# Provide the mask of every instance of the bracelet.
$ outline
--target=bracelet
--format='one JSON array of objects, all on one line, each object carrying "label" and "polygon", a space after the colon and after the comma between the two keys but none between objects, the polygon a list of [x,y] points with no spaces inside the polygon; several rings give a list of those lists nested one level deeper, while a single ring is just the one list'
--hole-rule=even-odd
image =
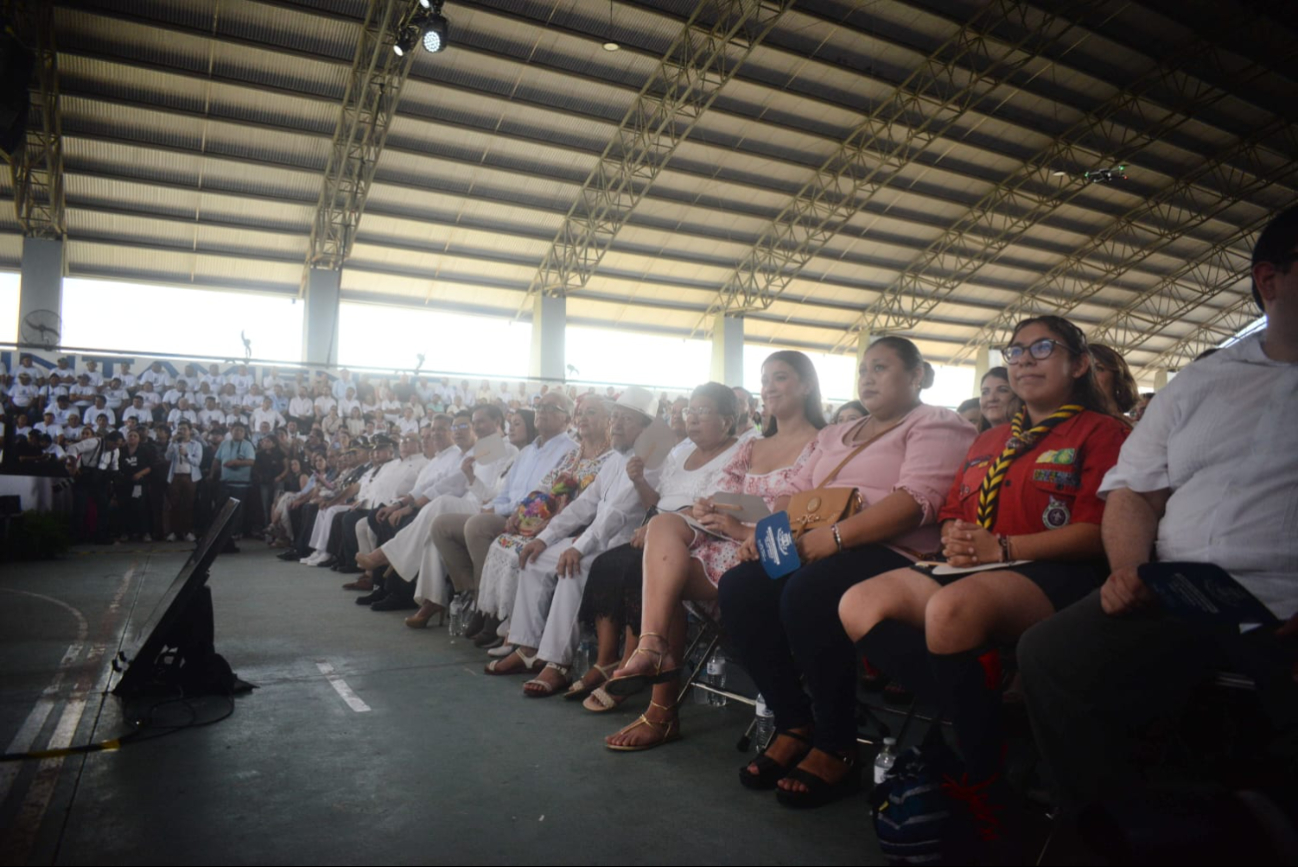
[{"label": "bracelet", "polygon": [[831,526],[834,539],[839,553],[843,552],[843,545],[838,525],[837,522]]},{"label": "bracelet", "polygon": [[1013,559],[1010,546],[1010,537],[1002,534],[997,534],[997,538],[1001,551],[1001,558],[1000,562],[1004,563],[1009,562]]}]

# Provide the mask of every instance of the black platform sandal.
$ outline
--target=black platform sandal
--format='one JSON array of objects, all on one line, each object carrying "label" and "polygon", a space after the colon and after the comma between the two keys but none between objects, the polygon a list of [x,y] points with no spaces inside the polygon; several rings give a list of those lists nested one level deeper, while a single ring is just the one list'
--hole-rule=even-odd
[{"label": "black platform sandal", "polygon": [[[788,731],[776,732],[775,738],[786,737],[802,743],[806,747],[787,765],[782,764],[767,756],[765,749],[739,769],[740,783],[746,788],[754,790],[768,790],[775,787],[779,780],[785,777],[810,751],[812,747],[810,736]],[[756,765],[759,771],[756,775],[748,770],[751,765]]]},{"label": "black platform sandal", "polygon": [[845,766],[844,774],[837,782],[830,782],[799,767],[792,768],[784,777],[800,783],[806,787],[807,791],[796,791],[777,789],[777,799],[780,804],[793,808],[814,808],[824,806],[860,790],[862,767],[858,757],[845,757],[828,753]]}]

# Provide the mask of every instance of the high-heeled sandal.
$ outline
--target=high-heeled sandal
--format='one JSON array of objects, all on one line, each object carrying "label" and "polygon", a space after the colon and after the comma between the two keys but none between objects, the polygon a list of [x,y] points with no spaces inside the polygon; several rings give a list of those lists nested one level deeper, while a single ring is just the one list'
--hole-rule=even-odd
[{"label": "high-heeled sandal", "polygon": [[[777,786],[778,781],[788,775],[803,759],[811,751],[812,745],[810,737],[789,731],[778,731],[775,738],[786,737],[801,743],[805,748],[792,758],[789,764],[783,764],[769,757],[765,749],[754,757],[750,762],[739,768],[740,783],[746,788],[754,790],[768,790]],[[757,774],[751,773],[748,769],[750,765],[754,765],[759,769]]]},{"label": "high-heeled sandal", "polygon": [[575,700],[584,699],[603,684],[608,681],[612,673],[616,668],[616,662],[602,667],[597,663],[592,665],[592,670],[600,672],[600,681],[589,685],[585,681],[585,675],[572,683],[563,696],[565,700]]},{"label": "high-heeled sandal", "polygon": [[784,806],[796,808],[814,808],[826,805],[860,790],[862,766],[858,758],[854,756],[845,757],[832,753],[827,753],[842,763],[845,767],[843,776],[833,783],[800,767],[795,767],[786,774],[784,778],[800,783],[806,787],[806,791],[796,791],[777,788],[777,801]]},{"label": "high-heeled sandal", "polygon": [[[485,674],[498,676],[527,674],[539,671],[543,666],[539,664],[539,652],[529,657],[519,649],[515,649],[512,653],[502,658],[494,660],[486,665],[484,669]],[[503,670],[503,666],[506,662],[516,657],[523,663],[523,667],[509,670]]]},{"label": "high-heeled sandal", "polygon": [[[637,720],[617,733],[625,734],[641,726],[645,726],[660,733],[660,737],[656,740],[639,744],[623,745],[616,745],[606,742],[606,748],[615,751],[645,751],[681,739],[679,719],[675,716],[665,721],[656,721],[648,719],[645,714],[641,714]],[[651,700],[650,707],[656,708],[669,712],[675,711],[675,706],[667,707]]]},{"label": "high-heeled sandal", "polygon": [[645,632],[640,637],[640,642],[632,654],[632,658],[639,654],[652,654],[656,657],[653,674],[641,673],[612,678],[603,685],[606,692],[612,696],[625,697],[636,694],[650,686],[667,682],[679,676],[681,672],[680,666],[666,671],[662,671],[662,662],[668,650],[655,650],[644,647],[643,640],[649,637],[660,638],[666,645],[666,640],[661,634]]},{"label": "high-heeled sandal", "polygon": [[423,610],[408,617],[404,621],[406,626],[412,628],[424,628],[428,626],[430,620],[445,610],[441,605],[433,604],[425,614]]}]

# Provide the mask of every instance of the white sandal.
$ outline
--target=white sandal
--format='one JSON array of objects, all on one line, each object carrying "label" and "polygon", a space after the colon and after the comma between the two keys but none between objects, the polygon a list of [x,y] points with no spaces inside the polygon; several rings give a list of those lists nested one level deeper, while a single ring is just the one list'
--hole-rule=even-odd
[{"label": "white sandal", "polygon": [[593,713],[605,713],[613,710],[622,704],[625,699],[612,697],[602,686],[594,689],[582,703],[583,708]]},{"label": "white sandal", "polygon": [[543,670],[553,670],[558,672],[565,682],[559,685],[549,683],[537,677],[525,682],[523,689],[524,696],[538,698],[551,696],[570,685],[567,676],[571,666],[563,666],[556,663],[547,663]]},{"label": "white sandal", "polygon": [[[529,657],[519,649],[515,649],[510,655],[490,662],[484,669],[486,674],[499,676],[535,673],[543,666],[538,666],[539,658],[539,652]],[[524,664],[524,668],[506,671],[501,669],[502,665],[513,656],[517,656]]]},{"label": "white sandal", "polygon": [[598,671],[602,678],[596,685],[589,685],[584,682],[585,675],[573,682],[564,696],[565,700],[574,700],[583,699],[592,693],[595,689],[599,689],[611,676],[612,672],[616,670],[618,663],[614,662],[606,666],[602,666],[594,663],[591,670]]}]

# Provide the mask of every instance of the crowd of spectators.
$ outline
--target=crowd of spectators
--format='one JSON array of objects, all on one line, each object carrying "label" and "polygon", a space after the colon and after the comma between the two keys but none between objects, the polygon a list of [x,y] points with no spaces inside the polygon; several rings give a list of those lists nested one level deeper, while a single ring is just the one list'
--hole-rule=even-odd
[{"label": "crowd of spectators", "polygon": [[[1152,400],[1140,394],[1123,358],[1057,315],[1019,321],[1002,352],[1006,364],[983,375],[979,400],[959,413],[922,402],[934,372],[911,341],[891,335],[872,343],[859,366],[858,399],[827,414],[812,362],[802,352],[773,352],[762,365],[760,395],[711,381],[675,401],[634,386],[617,391],[421,381],[326,380],[189,367],[175,379],[156,366],[103,381],[94,370],[39,378],[22,365],[7,397],[9,413],[30,437],[22,461],[62,454],[83,475],[112,474],[111,494],[91,489],[85,495],[123,536],[189,536],[224,495],[245,501],[243,531],[285,548],[280,559],[358,576],[343,586],[374,611],[409,611],[404,626],[423,629],[458,596],[477,605],[465,634],[488,653],[486,675],[523,675],[523,696],[563,695],[600,714],[647,690],[644,712],[603,740],[612,751],[646,751],[678,740],[687,601],[718,618],[774,717],[775,736],[738,774],[744,788],[772,790],[784,805],[817,808],[861,787],[855,712],[857,667],[863,656],[951,720],[962,765],[940,784],[978,861],[1004,855],[982,849],[1016,837],[1015,793],[1005,778],[1000,678],[990,675],[1002,649],[1017,647],[1023,694],[1055,797],[1071,821],[1096,804],[1140,790],[1124,743],[1133,728],[1179,707],[1204,672],[1228,659],[1254,680],[1270,720],[1291,746],[1269,759],[1291,785],[1297,753],[1298,459],[1289,444],[1298,414],[1298,220],[1295,208],[1260,235],[1251,273],[1268,328],[1189,366]],[[1161,608],[1140,573],[1151,560],[1214,562],[1267,608],[1275,622],[1242,635],[1237,623],[1184,621]],[[743,494],[805,523],[796,540],[799,568],[772,581],[760,561],[754,523],[734,514]],[[856,497],[837,520],[819,521],[817,502],[838,488]],[[585,671],[573,668],[583,623],[595,631],[597,651]]]}]

